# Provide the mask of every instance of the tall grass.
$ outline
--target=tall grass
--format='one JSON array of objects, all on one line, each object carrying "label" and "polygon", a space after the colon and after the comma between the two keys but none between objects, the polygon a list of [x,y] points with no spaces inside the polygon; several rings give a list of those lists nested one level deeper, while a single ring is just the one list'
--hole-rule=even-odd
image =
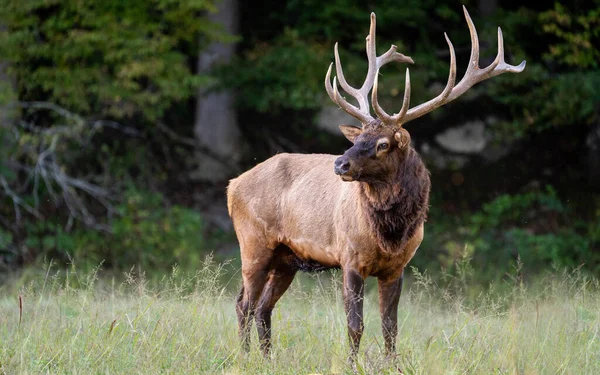
[{"label": "tall grass", "polygon": [[[254,333],[253,349],[248,355],[240,351],[234,307],[236,280],[228,286],[222,281],[229,268],[208,262],[194,275],[184,276],[175,271],[157,283],[151,283],[138,273],[130,272],[121,282],[97,277],[96,273],[81,275],[74,268],[66,272],[53,272],[49,266],[47,274],[16,290],[7,288],[0,290],[0,374],[48,373],[53,374],[151,374],[160,373],[197,374],[324,374],[353,373],[346,363],[347,348],[345,322],[338,275],[297,279],[277,306],[273,317],[274,339],[273,359],[265,361],[258,352]],[[399,317],[398,355],[390,359],[383,356],[376,291],[370,283],[365,302],[365,329],[356,372],[368,374],[398,374],[400,369],[406,374],[600,374],[600,289],[596,280],[590,279],[576,271],[571,273],[552,273],[533,285],[527,285],[517,278],[510,282],[510,288],[493,287],[473,294],[460,275],[442,285],[415,271],[401,299]]]}]

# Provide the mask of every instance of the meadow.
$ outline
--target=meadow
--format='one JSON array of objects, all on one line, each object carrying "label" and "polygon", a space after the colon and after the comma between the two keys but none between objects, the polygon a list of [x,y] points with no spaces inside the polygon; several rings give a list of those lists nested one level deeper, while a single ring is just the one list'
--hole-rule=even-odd
[{"label": "meadow", "polygon": [[481,288],[469,287],[460,274],[435,281],[416,270],[408,272],[399,309],[398,355],[394,358],[384,358],[375,283],[368,282],[365,305],[365,330],[356,369],[347,366],[346,328],[340,289],[340,279],[337,273],[299,277],[279,303],[273,315],[274,343],[272,359],[266,361],[259,353],[254,329],[252,351],[247,354],[240,350],[234,306],[239,274],[235,267],[208,262],[195,274],[185,275],[177,270],[158,280],[149,280],[140,272],[129,272],[120,279],[100,276],[102,272],[79,272],[75,267],[61,272],[47,266],[46,272],[30,280],[0,287],[0,374],[344,374],[349,373],[372,374],[446,374],[600,374],[600,285],[577,270],[569,272],[552,271],[533,282],[525,282],[517,273],[496,284]]}]

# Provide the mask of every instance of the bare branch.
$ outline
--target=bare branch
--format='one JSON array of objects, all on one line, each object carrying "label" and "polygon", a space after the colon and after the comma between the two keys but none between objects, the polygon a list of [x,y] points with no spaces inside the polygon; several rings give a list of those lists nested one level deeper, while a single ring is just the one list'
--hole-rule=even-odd
[{"label": "bare branch", "polygon": [[21,207],[34,216],[39,219],[43,219],[43,215],[35,208],[31,206],[25,202],[11,189],[6,179],[2,176],[0,176],[0,184],[2,187],[4,192],[8,197],[12,199],[15,210],[16,222],[19,223],[21,218],[20,211],[20,207]]},{"label": "bare branch", "polygon": [[227,159],[211,150],[199,144],[194,139],[187,137],[182,136],[178,134],[174,131],[159,121],[156,125],[157,125],[158,129],[164,133],[172,140],[181,144],[191,147],[196,150],[206,155],[221,164],[229,170],[236,173],[240,173],[239,167],[231,163]]},{"label": "bare branch", "polygon": [[17,102],[16,105],[23,108],[40,109],[45,109],[53,111],[63,117],[74,121],[78,124],[82,125],[86,122],[84,118],[60,106],[53,103],[47,102],[31,101],[33,102]]},{"label": "bare branch", "polygon": [[98,120],[93,123],[92,129],[103,128],[112,128],[118,130],[123,133],[132,136],[136,137],[140,137],[142,134],[140,131],[134,128],[126,126],[114,121],[102,120]]}]

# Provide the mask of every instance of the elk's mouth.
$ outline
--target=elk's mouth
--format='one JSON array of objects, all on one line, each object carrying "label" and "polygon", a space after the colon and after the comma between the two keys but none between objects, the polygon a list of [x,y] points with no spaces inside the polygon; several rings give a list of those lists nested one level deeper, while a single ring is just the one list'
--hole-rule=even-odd
[{"label": "elk's mouth", "polygon": [[362,171],[360,170],[358,171],[350,172],[343,174],[338,174],[342,180],[342,181],[347,182],[359,181],[363,180],[361,178]]}]

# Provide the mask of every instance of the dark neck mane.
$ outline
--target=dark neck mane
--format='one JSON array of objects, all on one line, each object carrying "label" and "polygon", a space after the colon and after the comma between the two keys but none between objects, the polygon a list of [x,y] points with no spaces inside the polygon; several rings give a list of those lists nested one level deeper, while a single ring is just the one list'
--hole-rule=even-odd
[{"label": "dark neck mane", "polygon": [[403,156],[395,176],[388,181],[376,182],[360,182],[363,208],[380,247],[388,253],[400,252],[419,227],[426,219],[428,211],[430,184],[429,173],[415,149],[409,148]]}]

